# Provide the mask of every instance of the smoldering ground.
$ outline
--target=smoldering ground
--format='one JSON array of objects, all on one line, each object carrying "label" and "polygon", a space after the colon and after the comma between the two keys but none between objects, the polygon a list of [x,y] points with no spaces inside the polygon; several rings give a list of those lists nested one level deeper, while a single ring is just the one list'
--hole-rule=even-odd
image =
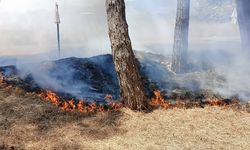
[{"label": "smoldering ground", "polygon": [[[149,0],[144,1],[146,7],[140,7],[141,0],[134,0],[132,1],[127,1],[127,15],[132,42],[134,50],[147,51],[165,55],[166,60],[160,61],[158,55],[154,55],[155,61],[151,59],[150,63],[156,64],[145,72],[151,79],[159,84],[159,87],[168,89],[175,87],[177,82],[178,86],[193,90],[201,88],[208,88],[226,96],[231,96],[237,94],[242,98],[246,100],[250,98],[248,91],[250,84],[248,77],[249,70],[248,68],[249,60],[243,55],[241,55],[241,46],[239,33],[237,25],[231,24],[231,14],[235,6],[234,2],[224,1],[201,1],[193,1],[191,4],[191,10],[189,42],[189,59],[192,67],[190,73],[184,75],[176,76],[168,69],[171,62],[172,45],[174,30],[176,1],[171,1],[167,3],[163,0],[158,0],[153,2]],[[6,8],[11,6],[10,1],[3,1],[1,5],[0,17],[2,18],[0,22],[1,30],[1,43],[1,54],[24,54],[38,53],[34,59],[34,55],[22,57],[17,57],[12,60],[8,59],[1,59],[1,65],[13,64],[17,64],[22,76],[26,75],[31,72],[35,80],[41,86],[58,90],[63,92],[68,91],[75,94],[81,91],[89,91],[85,89],[94,89],[91,84],[74,83],[74,74],[70,66],[66,65],[58,71],[59,78],[64,78],[66,83],[58,83],[58,80],[52,78],[48,70],[39,70],[37,65],[30,65],[33,63],[39,64],[44,61],[53,60],[56,58],[56,48],[55,27],[53,23],[53,9],[54,3],[46,1],[41,2],[25,0],[20,6],[24,9],[15,8],[12,12]],[[86,0],[84,3],[78,0],[73,3],[66,1],[60,3],[62,26],[62,37],[63,57],[75,56],[80,57],[87,57],[95,55],[110,53],[110,49],[105,16],[105,4],[97,0],[93,1]],[[207,72],[215,72],[209,81],[207,78],[211,75]],[[105,69],[109,70],[112,67],[106,66]],[[26,5],[29,1],[30,8]],[[175,81],[171,83],[173,76]],[[30,9],[25,10],[26,6]]]}]

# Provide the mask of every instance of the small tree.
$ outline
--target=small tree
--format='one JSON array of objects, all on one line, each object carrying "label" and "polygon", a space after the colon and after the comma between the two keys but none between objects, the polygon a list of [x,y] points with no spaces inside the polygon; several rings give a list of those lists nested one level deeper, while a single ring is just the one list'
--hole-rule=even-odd
[{"label": "small tree", "polygon": [[147,103],[146,101],[146,97],[144,92],[144,88],[141,77],[139,73],[137,62],[132,49],[131,42],[128,31],[128,27],[126,19],[125,8],[125,4],[124,0],[106,0],[106,6],[108,26],[109,36],[112,50],[113,60],[118,77],[119,83],[120,88],[121,98],[124,104],[133,110],[141,110],[145,108]]},{"label": "small tree", "polygon": [[177,8],[176,23],[175,28],[174,43],[172,61],[172,70],[176,73],[184,73],[187,69],[187,60],[188,40],[189,23],[190,5],[190,0],[177,0]]}]

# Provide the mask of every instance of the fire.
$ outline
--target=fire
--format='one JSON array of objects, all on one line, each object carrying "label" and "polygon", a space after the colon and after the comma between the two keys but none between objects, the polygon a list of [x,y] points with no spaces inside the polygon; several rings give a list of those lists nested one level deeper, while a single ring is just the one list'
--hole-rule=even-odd
[{"label": "fire", "polygon": [[99,112],[104,112],[105,111],[104,106],[99,106],[98,108]]},{"label": "fire", "polygon": [[123,107],[121,103],[117,103],[113,102],[110,104],[111,110],[116,110],[116,111],[122,108]]},{"label": "fire", "polygon": [[109,99],[110,101],[110,103],[106,107],[102,105],[98,105],[97,103],[93,102],[86,102],[83,100],[81,100],[77,101],[73,99],[69,100],[63,100],[55,93],[51,91],[45,91],[47,92],[40,93],[39,96],[44,99],[61,108],[62,110],[67,111],[76,111],[82,113],[87,113],[87,112],[91,113],[96,112],[113,111],[117,111],[122,108],[122,104],[117,102],[111,102],[112,98],[110,95],[105,97],[105,100]]},{"label": "fire", "polygon": [[[49,90],[44,91],[43,89],[42,92],[37,93],[37,92],[30,93],[30,95],[37,95],[43,99],[47,101],[52,103],[54,105],[59,107],[64,111],[74,111],[82,113],[107,112],[105,111],[118,111],[125,106],[122,103],[114,101],[112,95],[107,94],[104,98],[106,104],[102,105],[99,104],[95,102],[88,102],[84,100],[79,100],[71,99],[69,100],[63,99],[54,92]],[[240,104],[240,100],[236,98],[230,99],[220,99],[215,96],[211,97],[202,97],[206,100],[205,102],[195,101],[188,101],[184,102],[180,97],[177,97],[175,102],[176,103],[165,100],[163,96],[162,97],[161,92],[160,90],[156,90],[155,92],[154,90],[154,97],[150,100],[149,104],[154,107],[160,107],[165,109],[176,108],[187,108],[200,107],[204,107],[204,103],[205,105],[216,106],[227,106],[232,107],[236,106],[237,107],[237,109]],[[3,86],[6,91],[15,89],[14,92],[18,94],[23,93],[22,89],[14,86],[10,86],[8,82],[7,82],[4,77],[0,72],[0,84],[2,88]]]},{"label": "fire", "polygon": [[4,79],[0,74],[0,84],[4,83]]},{"label": "fire", "polygon": [[211,106],[221,106],[225,105],[225,103],[217,98],[209,98],[208,100],[208,104]]},{"label": "fire", "polygon": [[0,75],[0,84],[5,84],[4,76],[1,72]]},{"label": "fire", "polygon": [[218,98],[212,97],[213,98],[208,98],[208,104],[211,106],[234,106],[240,104],[240,100],[236,98],[231,99],[226,101],[224,100],[222,100]]},{"label": "fire", "polygon": [[51,91],[47,91],[45,98],[47,100],[51,102],[53,102],[51,103],[58,106],[60,104],[60,100],[58,99],[60,99],[56,94]]},{"label": "fire", "polygon": [[71,109],[75,109],[76,107],[74,100],[73,99],[69,101],[69,105]]},{"label": "fire", "polygon": [[[172,103],[165,100],[162,96],[160,91],[158,90],[156,91],[154,91],[154,97],[151,99],[150,104],[151,106],[165,108],[163,109],[176,108],[184,108],[197,107],[201,107],[201,103],[197,102],[186,102],[182,101],[178,96],[175,103]],[[206,103],[204,103],[210,106],[235,106],[239,104],[241,102],[237,99],[235,99],[225,100],[214,97],[208,97]]]},{"label": "fire", "polygon": [[98,110],[97,107],[96,103],[90,103],[88,107],[87,106],[87,111],[90,112],[95,112],[93,111]]},{"label": "fire", "polygon": [[163,108],[167,108],[166,109],[170,107],[170,103],[166,101],[165,100],[161,95],[161,93],[158,89],[157,91],[154,91],[154,96],[156,96],[152,98],[150,102],[150,105],[155,106],[159,106]]},{"label": "fire", "polygon": [[80,100],[77,105],[77,107],[78,111],[84,113],[82,112],[86,112],[85,105],[83,100]]},{"label": "fire", "polygon": [[69,111],[70,109],[69,110],[69,105],[65,100],[62,105],[61,109],[65,111]]}]

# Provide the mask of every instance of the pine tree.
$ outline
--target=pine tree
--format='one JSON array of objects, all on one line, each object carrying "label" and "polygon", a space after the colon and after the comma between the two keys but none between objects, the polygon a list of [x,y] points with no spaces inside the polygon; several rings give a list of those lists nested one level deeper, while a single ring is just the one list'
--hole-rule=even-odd
[{"label": "pine tree", "polygon": [[236,0],[237,10],[238,17],[238,21],[239,25],[241,38],[243,50],[245,50],[249,55],[250,53],[250,0]]},{"label": "pine tree", "polygon": [[125,8],[125,4],[124,0],[106,0],[106,6],[108,26],[109,36],[111,44],[113,59],[118,77],[120,89],[121,97],[122,100],[125,105],[133,110],[143,110],[146,106],[147,103],[143,84],[141,77],[139,73],[138,65],[134,54],[132,48],[131,42],[128,31],[128,25],[126,19]]},{"label": "pine tree", "polygon": [[173,54],[172,59],[172,70],[176,73],[183,73],[187,71],[187,60],[188,42],[188,38],[189,24],[190,4],[190,0],[178,0],[177,3],[177,12],[175,29],[174,42]]}]

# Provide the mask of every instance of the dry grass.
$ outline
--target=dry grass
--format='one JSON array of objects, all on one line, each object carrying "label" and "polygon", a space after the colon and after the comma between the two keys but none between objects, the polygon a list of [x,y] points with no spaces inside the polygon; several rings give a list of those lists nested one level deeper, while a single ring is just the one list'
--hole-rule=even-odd
[{"label": "dry grass", "polygon": [[229,109],[214,107],[207,107],[204,109],[191,109],[155,110],[154,112],[146,114],[133,112],[125,108],[121,112],[92,114],[82,114],[71,112],[63,112],[56,107],[42,101],[35,96],[27,95],[18,89],[18,94],[13,94],[13,91],[9,90],[0,89],[0,149],[42,149],[47,150],[54,149],[58,150],[71,149],[96,149],[100,150],[113,149],[129,149],[133,150],[142,149],[156,150],[169,149],[244,149],[249,149],[250,145],[250,113],[240,112]]}]

